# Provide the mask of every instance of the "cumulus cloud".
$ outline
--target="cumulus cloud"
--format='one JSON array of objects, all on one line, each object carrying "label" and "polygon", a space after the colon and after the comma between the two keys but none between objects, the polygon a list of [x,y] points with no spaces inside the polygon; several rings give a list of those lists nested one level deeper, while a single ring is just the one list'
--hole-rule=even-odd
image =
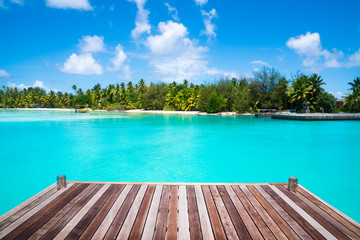
[{"label": "cumulus cloud", "polygon": [[304,66],[315,72],[319,72],[324,68],[332,68],[347,67],[360,66],[360,50],[356,52],[347,58],[345,58],[344,53],[334,48],[330,51],[322,47],[319,33],[313,33],[307,32],[306,34],[295,37],[290,38],[286,43],[287,47],[294,50],[299,56],[303,57],[303,66]]},{"label": "cumulus cloud", "polygon": [[172,21],[160,22],[158,25],[159,34],[149,36],[147,39],[147,45],[150,51],[151,56],[150,64],[154,66],[156,71],[164,81],[181,81],[207,72],[207,63],[204,59],[204,53],[208,51],[208,48],[203,46],[198,46],[198,42],[187,37],[189,34],[186,27],[181,23],[177,23]]},{"label": "cumulus cloud", "polygon": [[200,6],[204,5],[209,1],[207,0],[195,0],[195,3]]},{"label": "cumulus cloud", "polygon": [[63,9],[67,9],[86,10],[93,10],[93,9],[88,0],[46,0],[46,5],[49,7]]},{"label": "cumulus cloud", "polygon": [[86,53],[97,52],[101,52],[105,50],[104,45],[104,41],[103,43],[104,38],[103,36],[99,36],[95,35],[93,36],[85,36],[80,40],[79,47],[82,52]]},{"label": "cumulus cloud", "polygon": [[205,26],[205,30],[202,30],[201,33],[211,38],[211,37],[216,38],[216,34],[215,32],[216,26],[211,22],[214,17],[217,17],[217,14],[215,9],[210,10],[212,11],[207,12],[203,10],[201,10],[201,13],[203,17],[203,22]]},{"label": "cumulus cloud", "polygon": [[33,85],[26,85],[22,83],[21,84],[17,84],[9,82],[8,81],[7,86],[14,88],[23,89],[31,87],[35,88],[38,87],[45,90],[46,92],[50,92],[51,90],[55,92],[59,92],[58,91],[57,89],[51,89],[46,86],[45,86],[43,81],[36,80]]},{"label": "cumulus cloud", "polygon": [[0,78],[5,78],[10,77],[10,74],[4,70],[2,69],[0,69]]},{"label": "cumulus cloud", "polygon": [[112,67],[109,68],[110,71],[118,71],[122,72],[122,76],[118,76],[121,78],[128,79],[130,79],[131,75],[130,67],[126,64],[125,63],[127,59],[127,56],[123,50],[123,48],[119,43],[115,49],[115,57],[110,60],[112,64]]},{"label": "cumulus cloud", "polygon": [[64,66],[59,69],[63,72],[72,74],[87,75],[100,75],[103,73],[103,69],[101,65],[96,62],[91,53],[82,54],[78,55],[74,53],[65,61]]},{"label": "cumulus cloud", "polygon": [[148,16],[150,12],[148,10],[144,9],[144,6],[146,2],[146,0],[130,0],[131,2],[135,2],[137,6],[138,9],[135,22],[135,29],[133,29],[131,33],[132,37],[136,40],[138,40],[140,39],[141,35],[145,33],[150,34],[151,26],[149,23]]},{"label": "cumulus cloud", "polygon": [[175,7],[171,7],[168,3],[163,4],[168,8],[168,11],[170,15],[171,15],[174,20],[175,21],[179,21],[180,19],[178,17],[178,12],[176,8]]}]

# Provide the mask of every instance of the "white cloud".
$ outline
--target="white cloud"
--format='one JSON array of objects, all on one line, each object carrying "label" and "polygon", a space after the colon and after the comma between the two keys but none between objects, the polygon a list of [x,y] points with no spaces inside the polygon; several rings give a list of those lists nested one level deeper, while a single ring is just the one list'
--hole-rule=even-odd
[{"label": "white cloud", "polygon": [[77,54],[73,53],[66,61],[63,66],[60,70],[63,72],[72,74],[87,75],[100,75],[103,73],[103,69],[101,65],[96,62],[91,53],[77,55]]},{"label": "white cloud", "polygon": [[2,69],[0,69],[0,78],[5,78],[10,77],[10,74],[4,70]]},{"label": "white cloud", "polygon": [[123,50],[123,47],[119,44],[118,44],[115,50],[115,57],[110,60],[112,64],[112,67],[109,68],[110,71],[121,71],[123,75],[121,76],[119,76],[119,78],[130,79],[131,75],[130,67],[124,62],[127,60],[127,56]]},{"label": "white cloud", "polygon": [[207,61],[204,60],[204,53],[208,51],[208,48],[203,46],[198,46],[198,42],[187,37],[188,33],[187,28],[182,23],[178,23],[171,21],[166,22],[160,22],[158,25],[159,34],[149,36],[147,40],[147,45],[150,51],[150,64],[154,66],[156,71],[164,81],[181,81],[204,74],[207,74]]},{"label": "white cloud", "polygon": [[80,40],[79,47],[82,52],[86,53],[97,52],[101,52],[105,50],[104,45],[104,41],[103,43],[104,38],[103,36],[99,36],[95,35],[93,36],[85,36]]},{"label": "white cloud", "polygon": [[201,13],[203,17],[203,21],[205,26],[205,30],[202,30],[201,33],[209,37],[209,38],[211,37],[216,38],[216,35],[215,30],[216,26],[211,22],[214,17],[217,17],[217,14],[215,9],[210,10],[212,11],[207,12],[203,10],[201,10]]},{"label": "white cloud", "polygon": [[195,0],[195,3],[200,6],[201,6],[207,3],[209,1],[207,0]]},{"label": "white cloud", "polygon": [[353,54],[348,58],[348,62],[346,63],[346,67],[353,67],[360,66],[360,48],[358,51]]},{"label": "white cloud", "polygon": [[360,66],[360,49],[356,52],[348,57],[345,57],[343,51],[338,51],[335,47],[331,51],[322,48],[320,37],[319,33],[313,33],[307,32],[306,34],[295,37],[290,38],[286,43],[289,48],[294,50],[297,54],[303,57],[303,65],[309,69],[314,72],[319,72],[325,68],[330,68],[349,67]]},{"label": "white cloud", "polygon": [[64,9],[68,9],[85,10],[93,10],[93,9],[88,1],[89,0],[46,0],[46,4],[48,7]]},{"label": "white cloud", "polygon": [[50,89],[44,85],[44,83],[42,81],[36,80],[34,84],[31,86],[26,85],[22,83],[21,84],[17,84],[9,82],[8,81],[7,86],[14,88],[17,87],[15,88],[22,89],[31,87],[35,88],[38,87],[45,90],[46,92],[50,92],[51,90],[55,92],[59,92],[58,91],[57,89]]},{"label": "white cloud", "polygon": [[256,60],[249,63],[251,64],[255,64],[263,66],[269,67],[271,66],[267,63],[261,60]]},{"label": "white cloud", "polygon": [[131,2],[135,2],[137,6],[138,9],[135,22],[135,29],[133,29],[131,33],[132,37],[136,40],[138,40],[140,39],[141,35],[145,33],[150,34],[151,26],[149,23],[148,16],[150,12],[148,10],[144,9],[144,6],[146,2],[146,0],[130,0]]},{"label": "white cloud", "polygon": [[172,17],[174,20],[175,21],[179,21],[180,19],[178,17],[178,12],[176,8],[175,7],[171,7],[168,3],[164,3],[165,6],[167,6],[169,13]]}]

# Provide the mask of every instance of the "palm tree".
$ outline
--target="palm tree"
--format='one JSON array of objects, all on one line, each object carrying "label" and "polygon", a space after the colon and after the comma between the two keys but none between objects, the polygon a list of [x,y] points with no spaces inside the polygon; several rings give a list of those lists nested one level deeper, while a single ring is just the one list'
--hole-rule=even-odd
[{"label": "palm tree", "polygon": [[325,85],[326,85],[321,78],[321,76],[320,76],[315,73],[309,77],[309,95],[310,93],[309,101],[312,109],[315,110],[316,104],[317,106],[317,101],[320,94],[324,92],[324,89],[320,86]]},{"label": "palm tree", "polygon": [[353,81],[348,83],[351,87],[349,90],[353,91],[345,97],[345,100],[344,105],[347,110],[351,112],[360,112],[360,77],[356,77]]},{"label": "palm tree", "polygon": [[299,77],[293,82],[291,89],[290,87],[290,94],[289,92],[290,99],[290,103],[294,103],[298,112],[299,111],[302,109],[304,103],[308,103],[308,98],[307,98],[310,92],[309,81],[308,77],[304,75]]}]

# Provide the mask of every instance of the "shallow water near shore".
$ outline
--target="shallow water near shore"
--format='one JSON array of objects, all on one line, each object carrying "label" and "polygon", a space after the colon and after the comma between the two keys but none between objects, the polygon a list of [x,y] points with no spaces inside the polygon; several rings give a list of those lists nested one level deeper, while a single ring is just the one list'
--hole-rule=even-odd
[{"label": "shallow water near shore", "polygon": [[68,180],[88,181],[137,182],[219,182],[246,183],[287,182],[289,176],[299,177],[299,183],[332,205],[359,222],[360,218],[360,186],[357,182],[360,175],[360,121],[326,121],[308,122],[266,119],[249,116],[225,116],[169,115],[134,113],[95,112],[80,114],[69,112],[43,111],[14,111],[0,110],[0,119],[1,172],[0,179],[0,214],[4,213],[56,181],[57,174],[66,174]]}]

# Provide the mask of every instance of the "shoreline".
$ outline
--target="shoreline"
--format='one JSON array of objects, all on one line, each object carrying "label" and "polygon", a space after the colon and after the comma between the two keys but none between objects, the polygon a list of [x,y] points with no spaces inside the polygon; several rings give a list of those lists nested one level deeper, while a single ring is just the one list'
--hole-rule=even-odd
[{"label": "shoreline", "polygon": [[[169,114],[188,115],[214,116],[235,116],[242,115],[246,116],[255,115],[251,113],[224,112],[214,113],[209,113],[197,111],[175,111],[153,110],[149,110],[135,109],[133,110],[118,111],[98,110],[93,110],[91,111],[98,112],[113,112],[134,113],[142,113],[161,114],[165,115]],[[67,109],[59,108],[0,108],[0,112],[2,110],[11,110],[32,111],[59,111],[68,112],[75,111],[75,109],[71,109],[65,108]]]}]

